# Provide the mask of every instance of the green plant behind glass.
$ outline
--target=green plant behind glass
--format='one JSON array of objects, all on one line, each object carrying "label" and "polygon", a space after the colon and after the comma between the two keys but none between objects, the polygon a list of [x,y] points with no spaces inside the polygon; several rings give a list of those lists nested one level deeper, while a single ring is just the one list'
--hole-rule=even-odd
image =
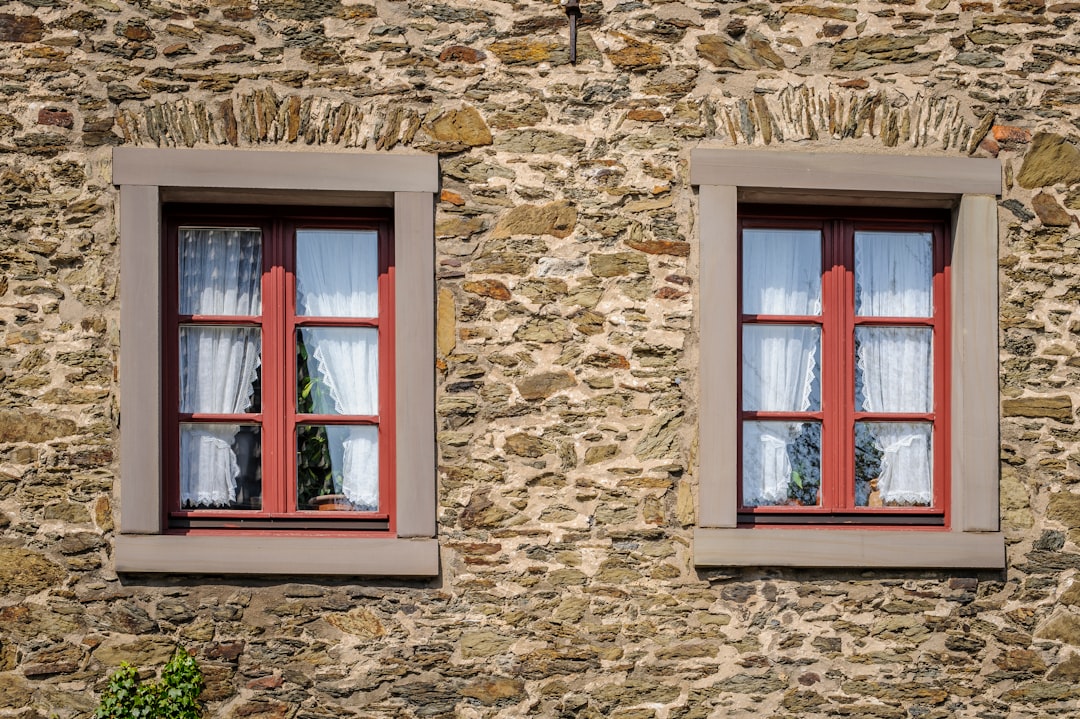
[{"label": "green plant behind glass", "polygon": [[820,424],[815,422],[802,423],[788,450],[792,470],[788,485],[788,497],[802,506],[817,506],[819,502],[820,476]]},{"label": "green plant behind glass", "polygon": [[[313,498],[323,495],[340,493],[341,487],[341,477],[334,477],[328,437],[324,427],[319,425],[299,425],[297,432],[298,507],[310,509]],[[329,390],[322,378],[312,375],[309,366],[309,352],[304,342],[302,333],[297,334],[297,364],[298,412],[302,414],[314,414],[317,398],[319,407],[326,407],[330,401]]]}]

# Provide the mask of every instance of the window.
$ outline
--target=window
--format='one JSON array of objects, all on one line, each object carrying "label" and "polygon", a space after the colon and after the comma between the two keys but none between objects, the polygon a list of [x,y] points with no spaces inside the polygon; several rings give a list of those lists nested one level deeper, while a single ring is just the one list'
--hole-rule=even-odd
[{"label": "window", "polygon": [[692,182],[700,188],[699,307],[710,309],[699,317],[699,505],[694,554],[697,566],[1001,567],[1004,561],[1004,542],[997,523],[997,224],[995,195],[1000,191],[1000,168],[995,160],[768,152],[701,149],[692,155]]},{"label": "window", "polygon": [[741,468],[739,521],[745,523],[945,524],[947,488],[947,358],[948,236],[944,220],[917,219],[911,210],[889,220],[868,212],[743,206],[740,221],[741,287]]},{"label": "window", "polygon": [[316,214],[298,215],[253,208],[246,214],[224,215],[183,205],[166,208],[167,302],[177,302],[167,330],[165,406],[174,409],[166,432],[166,501],[169,530],[305,528],[383,531],[393,530],[393,423],[385,421],[394,407],[392,253],[388,216],[351,217],[331,208]]},{"label": "window", "polygon": [[[399,575],[437,575],[439,549],[435,539],[433,221],[438,164],[433,156],[117,148],[114,152],[113,178],[120,189],[121,315],[121,436],[120,521],[113,555],[119,572]],[[407,325],[394,327],[397,316],[409,316]]]}]

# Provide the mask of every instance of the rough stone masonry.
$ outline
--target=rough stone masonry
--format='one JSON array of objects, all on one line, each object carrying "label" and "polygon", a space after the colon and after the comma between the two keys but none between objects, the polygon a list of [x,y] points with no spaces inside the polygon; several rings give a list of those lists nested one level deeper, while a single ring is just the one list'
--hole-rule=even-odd
[{"label": "rough stone masonry", "polygon": [[[838,0],[832,1],[584,0],[576,65],[569,65],[567,18],[557,3],[538,0],[13,0],[0,8],[0,718],[88,717],[109,672],[123,660],[156,669],[179,642],[195,653],[206,675],[209,716],[232,718],[551,717],[670,719],[725,717],[1028,718],[1075,715],[1080,709],[1080,228],[1080,3],[1052,0]],[[111,563],[117,457],[118,237],[110,149],[117,146],[438,152],[443,192],[437,209],[439,521],[443,574],[432,582],[118,576]],[[688,178],[688,152],[698,145],[1001,158],[1006,188],[1000,203],[1001,502],[1009,565],[1003,573],[694,569],[690,548],[695,512],[696,316],[696,203]]]}]

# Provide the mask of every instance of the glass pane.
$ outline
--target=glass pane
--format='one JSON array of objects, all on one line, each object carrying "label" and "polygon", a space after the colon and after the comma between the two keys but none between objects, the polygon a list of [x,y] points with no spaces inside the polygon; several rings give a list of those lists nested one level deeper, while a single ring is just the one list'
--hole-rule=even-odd
[{"label": "glass pane", "polygon": [[909,412],[928,413],[933,411],[933,331],[929,328],[891,327],[856,327],[855,332],[856,358],[856,374],[855,383],[857,411],[874,412]]},{"label": "glass pane", "polygon": [[933,482],[932,425],[927,423],[884,422],[857,422],[855,426],[855,443],[856,507],[927,507],[933,504]]},{"label": "glass pane", "polygon": [[743,325],[743,358],[742,381],[743,411],[817,411],[820,407],[819,359],[820,355],[820,330],[817,326],[761,325]]},{"label": "glass pane", "polygon": [[788,315],[819,315],[821,311],[821,283],[822,267],[820,230],[744,229],[742,236],[742,310],[743,314]]},{"label": "glass pane", "polygon": [[182,423],[180,429],[180,482],[181,506],[185,508],[204,508],[256,510],[261,508],[261,430],[259,425]]},{"label": "glass pane", "polygon": [[302,413],[352,415],[378,415],[378,331],[374,328],[301,328],[297,335],[297,381],[298,411]]},{"label": "glass pane", "polygon": [[179,331],[180,412],[188,413],[236,414],[261,411],[260,385],[261,333],[258,328],[228,327],[184,326]]},{"label": "glass pane", "polygon": [[180,228],[178,233],[179,287],[179,313],[184,315],[253,316],[261,314],[260,280],[262,272],[261,231],[257,229],[215,228]]},{"label": "glass pane", "polygon": [[304,425],[297,428],[298,508],[302,510],[331,510],[376,511],[379,504],[378,469],[378,427],[370,425]]},{"label": "glass pane", "polygon": [[860,316],[891,317],[932,317],[933,239],[931,233],[913,232],[855,232],[855,276],[856,314]]},{"label": "glass pane", "polygon": [[745,421],[743,427],[742,488],[742,506],[777,506],[781,505],[816,506],[820,503],[821,428],[819,422],[775,422]]},{"label": "glass pane", "polygon": [[302,316],[341,317],[374,317],[378,315],[378,233],[371,230],[297,230],[296,248],[297,313]]}]

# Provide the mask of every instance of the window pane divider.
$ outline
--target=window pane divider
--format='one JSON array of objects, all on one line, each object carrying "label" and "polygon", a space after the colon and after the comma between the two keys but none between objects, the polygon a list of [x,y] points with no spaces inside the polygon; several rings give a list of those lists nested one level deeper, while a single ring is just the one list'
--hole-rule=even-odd
[{"label": "window pane divider", "polygon": [[181,326],[190,324],[209,325],[231,325],[260,326],[264,323],[262,317],[256,316],[201,315],[200,315],[182,315],[177,319]]}]

